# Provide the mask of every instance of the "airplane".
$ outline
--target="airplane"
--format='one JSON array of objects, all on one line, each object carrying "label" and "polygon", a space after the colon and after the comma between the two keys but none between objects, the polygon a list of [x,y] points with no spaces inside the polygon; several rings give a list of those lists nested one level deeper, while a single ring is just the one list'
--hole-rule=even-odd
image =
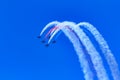
[{"label": "airplane", "polygon": [[37,38],[41,38],[41,36],[37,36]]},{"label": "airplane", "polygon": [[55,39],[53,42],[52,40],[52,43],[56,43]]},{"label": "airplane", "polygon": [[49,40],[51,36],[49,36],[48,38]]},{"label": "airplane", "polygon": [[48,44],[44,45],[47,47],[50,45]]},{"label": "airplane", "polygon": [[43,43],[45,43],[45,40],[40,41]]}]

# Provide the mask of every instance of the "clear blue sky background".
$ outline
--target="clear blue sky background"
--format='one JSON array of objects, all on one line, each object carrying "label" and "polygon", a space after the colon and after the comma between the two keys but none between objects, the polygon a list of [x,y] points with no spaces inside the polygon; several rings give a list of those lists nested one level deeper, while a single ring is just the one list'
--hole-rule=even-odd
[{"label": "clear blue sky background", "polygon": [[0,80],[84,80],[83,78],[83,74],[81,70],[80,65],[78,61],[78,58],[74,50],[72,45],[69,41],[63,34],[57,39],[57,43],[52,45],[51,46],[47,48],[39,41],[42,41],[36,38],[39,34],[43,27],[49,22],[54,21],[52,20],[65,21],[63,20],[73,21],[77,23],[82,21],[86,21],[89,22],[95,26],[105,38],[109,45],[116,58],[116,59],[120,66],[120,46],[119,48],[120,42],[120,1],[118,0],[2,0],[0,7],[1,7],[1,20],[0,25],[1,23],[0,29],[1,27],[0,52]]}]

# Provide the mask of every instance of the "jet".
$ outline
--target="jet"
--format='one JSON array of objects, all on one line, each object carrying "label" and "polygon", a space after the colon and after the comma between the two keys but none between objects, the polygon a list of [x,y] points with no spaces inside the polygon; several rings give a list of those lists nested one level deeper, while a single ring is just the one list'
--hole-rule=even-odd
[{"label": "jet", "polygon": [[47,47],[50,45],[48,44],[44,45]]},{"label": "jet", "polygon": [[37,38],[41,38],[41,36],[37,36]]},{"label": "jet", "polygon": [[48,38],[49,40],[51,36],[49,36]]},{"label": "jet", "polygon": [[55,39],[53,42],[52,40],[52,43],[56,43]]},{"label": "jet", "polygon": [[40,41],[43,43],[45,43],[45,40]]}]

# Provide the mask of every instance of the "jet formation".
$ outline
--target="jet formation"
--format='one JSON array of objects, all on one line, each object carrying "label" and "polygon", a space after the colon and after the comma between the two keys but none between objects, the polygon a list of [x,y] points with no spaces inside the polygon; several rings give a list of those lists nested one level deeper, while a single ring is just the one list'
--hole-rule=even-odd
[{"label": "jet formation", "polygon": [[[44,39],[40,41],[42,42],[41,43],[45,44],[46,48],[47,47],[51,44],[46,43],[45,39]],[[53,40],[52,42],[53,44],[56,43],[56,40]],[[41,36],[37,36],[38,39],[41,39]],[[48,38],[49,39],[51,36],[48,37]]]}]

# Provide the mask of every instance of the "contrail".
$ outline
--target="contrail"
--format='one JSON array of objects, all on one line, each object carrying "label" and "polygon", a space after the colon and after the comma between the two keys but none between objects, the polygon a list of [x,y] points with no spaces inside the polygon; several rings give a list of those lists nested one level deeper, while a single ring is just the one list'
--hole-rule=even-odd
[{"label": "contrail", "polygon": [[94,65],[94,67],[97,73],[97,75],[99,79],[100,80],[109,80],[108,78],[108,74],[107,76],[106,71],[103,65],[102,59],[101,58],[99,54],[96,49],[95,49],[93,45],[89,39],[83,31],[78,27],[77,26],[74,30],[78,35],[82,42],[86,48],[91,57],[92,61]]},{"label": "contrail", "polygon": [[[68,26],[74,29],[73,30],[77,33],[77,34],[81,40],[83,44],[86,48],[88,52],[88,54],[90,54],[92,61],[94,65],[95,69],[97,72],[97,73],[99,80],[109,80],[107,76],[106,71],[104,68],[102,60],[99,54],[96,50],[91,42],[84,32],[78,27],[76,26],[77,27]],[[70,24],[72,23],[65,21],[67,22],[62,22],[67,25],[68,24],[72,25]]]},{"label": "contrail", "polygon": [[[69,39],[72,43],[75,50],[79,58],[80,63],[83,70],[84,75],[85,79],[86,80],[94,80],[93,75],[94,75],[91,69],[90,68],[88,61],[87,61],[85,52],[83,50],[82,46],[83,45],[87,51],[88,55],[89,54],[92,61],[91,63],[93,63],[93,68],[95,69],[98,80],[111,80],[108,77],[108,76],[104,67],[102,58],[101,57],[96,49],[89,38],[88,37],[83,31],[81,28],[81,26],[83,26],[91,32],[97,41],[104,55],[105,56],[111,70],[114,80],[118,80],[120,79],[118,66],[116,61],[115,60],[115,59],[110,50],[106,42],[102,36],[97,30],[95,27],[90,24],[86,22],[82,22],[78,24],[76,24],[73,22],[66,21],[62,22],[61,23],[57,21],[54,21],[50,23],[44,27],[40,34],[40,37],[46,30],[47,29],[52,26],[53,27],[55,27],[55,30],[54,28],[50,30],[48,34],[47,32],[47,36],[50,35],[50,37],[47,43],[50,44],[50,43],[54,36],[59,33],[61,29],[63,32]],[[80,44],[82,43],[82,45]]]},{"label": "contrail", "polygon": [[55,21],[48,23],[43,29],[40,34],[40,36],[43,34],[46,29],[52,26],[54,26],[60,23],[61,22]]},{"label": "contrail", "polygon": [[[86,80],[93,80],[93,74],[90,69],[88,61],[87,61],[84,53],[78,38],[76,37],[74,33],[70,33],[72,32],[67,28],[64,26],[65,25],[61,23],[61,24],[56,25],[59,26],[59,30],[62,30],[64,33],[69,39],[73,44],[73,46],[78,56],[81,66],[82,67],[85,79]],[[72,24],[74,25],[70,25],[74,27],[76,25]]]},{"label": "contrail", "polygon": [[[76,24],[72,22],[68,22],[67,21],[63,22],[63,25],[61,23],[60,25],[58,24],[57,26],[68,26],[74,30],[78,35],[81,40],[89,53],[92,59],[92,61],[94,65],[95,69],[97,72],[97,73],[99,80],[109,80],[107,76],[106,72],[103,66],[102,60],[100,56],[96,50],[93,46],[89,39],[88,38],[80,28],[75,25]],[[55,34],[59,32],[59,29],[55,31],[49,40],[48,43],[49,44],[51,40],[55,35]]]},{"label": "contrail", "polygon": [[99,45],[100,46],[103,53],[109,65],[110,69],[112,73],[112,75],[114,79],[115,80],[120,80],[120,74],[118,66],[116,61],[112,53],[107,44],[107,43],[102,36],[94,26],[87,22],[80,22],[80,23],[76,25],[81,26],[82,26],[89,30],[93,35],[97,41]]}]

